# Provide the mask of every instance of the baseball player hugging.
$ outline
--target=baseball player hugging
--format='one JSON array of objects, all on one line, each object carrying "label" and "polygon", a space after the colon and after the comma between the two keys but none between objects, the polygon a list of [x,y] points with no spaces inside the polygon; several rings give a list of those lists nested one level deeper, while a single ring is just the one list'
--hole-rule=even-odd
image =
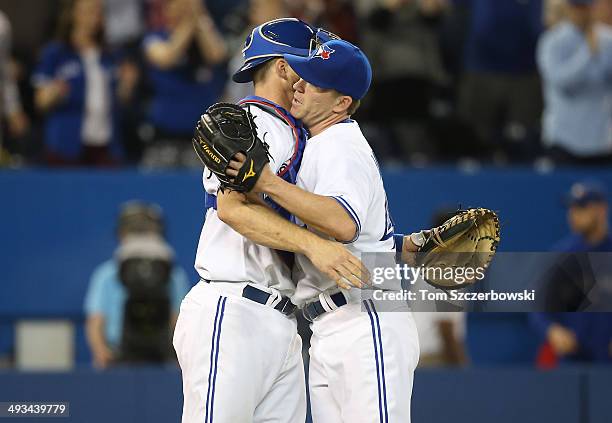
[{"label": "baseball player hugging", "polygon": [[[393,224],[388,211],[386,194],[376,160],[357,123],[350,118],[367,92],[371,81],[371,68],[366,56],[355,46],[342,40],[332,40],[321,45],[307,57],[285,55],[285,59],[301,79],[295,85],[291,113],[303,122],[310,132],[295,187],[264,171],[254,189],[264,192],[313,231],[326,233],[345,243],[350,251],[357,255],[363,252],[394,252]],[[297,255],[294,276],[298,286],[292,301],[303,308],[304,314],[312,323],[313,336],[311,340],[309,378],[313,422],[409,422],[413,374],[418,361],[419,349],[415,324],[407,305],[400,303],[396,312],[379,313],[372,300],[363,300],[365,291],[338,289],[335,282],[317,270],[306,256]]]},{"label": "baseball player hugging", "polygon": [[[182,423],[305,422],[306,396],[300,339],[293,314],[295,307],[290,298],[296,292],[288,257],[274,249],[280,249],[307,257],[316,270],[336,280],[361,287],[360,277],[367,274],[360,261],[340,243],[320,237],[288,220],[288,212],[270,198],[264,199],[249,194],[249,199],[216,168],[226,157],[215,143],[213,133],[219,137],[233,134],[236,140],[244,141],[243,130],[254,132],[250,146],[257,145],[261,163],[241,175],[241,182],[254,182],[267,170],[274,177],[293,187],[303,155],[307,132],[289,113],[294,85],[299,79],[282,55],[308,56],[313,47],[324,42],[326,33],[292,17],[263,23],[247,37],[244,50],[245,63],[232,77],[237,82],[254,82],[255,96],[244,99],[240,106],[225,104],[212,106],[200,119],[194,137],[194,148],[207,167],[204,171],[203,183],[206,194],[206,214],[197,251],[195,266],[201,279],[183,301],[175,330],[173,342],[182,371],[184,400]],[[251,151],[248,146],[235,151]]]},{"label": "baseball player hugging", "polygon": [[[313,50],[307,57],[287,54],[283,57],[300,79],[295,83],[291,111],[294,117],[302,121],[310,132],[295,186],[274,175],[268,168],[263,168],[255,184],[245,189],[263,193],[294,216],[296,222],[313,233],[325,235],[342,242],[355,256],[365,252],[395,252],[394,227],[388,210],[386,194],[376,160],[357,123],[350,118],[368,89],[371,81],[371,69],[367,57],[355,46],[339,39],[330,39]],[[367,298],[368,291],[354,289],[350,285],[361,287],[360,283],[344,276],[340,279],[310,257],[297,254],[292,278],[298,283],[292,302],[303,308],[304,316],[312,322],[309,380],[312,415],[314,423],[345,422],[409,422],[413,375],[418,361],[419,351],[416,329],[412,316],[406,303],[398,303],[392,312],[380,313],[373,301]],[[249,163],[249,159],[238,153],[226,173],[239,179],[243,163]],[[354,276],[358,274],[354,263],[347,263]]]}]

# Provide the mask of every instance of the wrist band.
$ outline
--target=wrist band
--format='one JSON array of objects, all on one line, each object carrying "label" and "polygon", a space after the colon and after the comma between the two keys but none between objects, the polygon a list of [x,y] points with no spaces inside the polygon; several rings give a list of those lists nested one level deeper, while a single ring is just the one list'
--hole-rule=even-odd
[{"label": "wrist band", "polygon": [[426,239],[425,235],[425,231],[421,230],[421,231],[410,234],[410,238],[413,244],[417,246],[418,247],[422,247],[425,243]]}]

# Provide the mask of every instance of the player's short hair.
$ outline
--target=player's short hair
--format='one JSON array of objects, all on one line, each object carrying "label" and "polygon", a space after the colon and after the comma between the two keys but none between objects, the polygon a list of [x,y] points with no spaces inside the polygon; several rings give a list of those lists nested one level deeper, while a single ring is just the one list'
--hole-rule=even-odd
[{"label": "player's short hair", "polygon": [[[347,115],[351,116],[352,115],[357,111],[360,106],[362,100],[351,97],[352,102],[351,103],[347,109]],[[339,98],[340,97],[346,96],[346,94],[343,94],[335,90],[333,90]]]},{"label": "player's short hair", "polygon": [[268,70],[273,67],[280,58],[281,57],[277,58],[267,61],[261,64],[254,70],[253,75],[253,83],[256,84],[265,80]]},{"label": "player's short hair", "polygon": [[[351,103],[347,109],[346,110],[346,114],[350,116],[354,114],[357,110],[361,104],[361,100],[358,100],[353,97],[351,97]],[[347,97],[347,95],[337,91],[338,90],[331,89],[336,95],[338,98],[343,97]]]},{"label": "player's short hair", "polygon": [[351,97],[352,101],[352,102],[348,108],[347,110],[347,114],[350,116],[354,114],[358,110],[359,106],[360,108],[361,100],[357,99],[355,99]]}]

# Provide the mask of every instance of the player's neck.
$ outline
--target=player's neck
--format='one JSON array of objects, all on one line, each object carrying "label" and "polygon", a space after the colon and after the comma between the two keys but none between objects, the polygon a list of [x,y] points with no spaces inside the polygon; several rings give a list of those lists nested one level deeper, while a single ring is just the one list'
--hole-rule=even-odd
[{"label": "player's neck", "polygon": [[334,125],[350,117],[344,113],[340,114],[334,113],[323,120],[311,126],[308,126],[308,129],[311,135],[311,136],[315,136],[321,133],[325,130]]},{"label": "player's neck", "polygon": [[290,111],[293,94],[294,92],[288,93],[282,88],[266,82],[268,81],[256,84],[254,88],[254,93],[256,96],[264,98],[277,104],[282,107],[286,110]]}]

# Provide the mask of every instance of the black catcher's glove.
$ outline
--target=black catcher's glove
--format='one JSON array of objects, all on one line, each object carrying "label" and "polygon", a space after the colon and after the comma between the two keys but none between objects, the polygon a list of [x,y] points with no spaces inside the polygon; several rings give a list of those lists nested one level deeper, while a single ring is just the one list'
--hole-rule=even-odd
[{"label": "black catcher's glove", "polygon": [[[206,168],[216,175],[220,182],[221,189],[227,189],[243,192],[248,192],[253,189],[264,167],[269,161],[268,146],[258,138],[253,116],[249,111],[237,105],[229,103],[218,103],[209,107],[199,120],[195,129],[192,141],[196,153]],[[246,156],[246,161],[235,178],[226,175],[226,170],[231,159],[239,152]]]}]

